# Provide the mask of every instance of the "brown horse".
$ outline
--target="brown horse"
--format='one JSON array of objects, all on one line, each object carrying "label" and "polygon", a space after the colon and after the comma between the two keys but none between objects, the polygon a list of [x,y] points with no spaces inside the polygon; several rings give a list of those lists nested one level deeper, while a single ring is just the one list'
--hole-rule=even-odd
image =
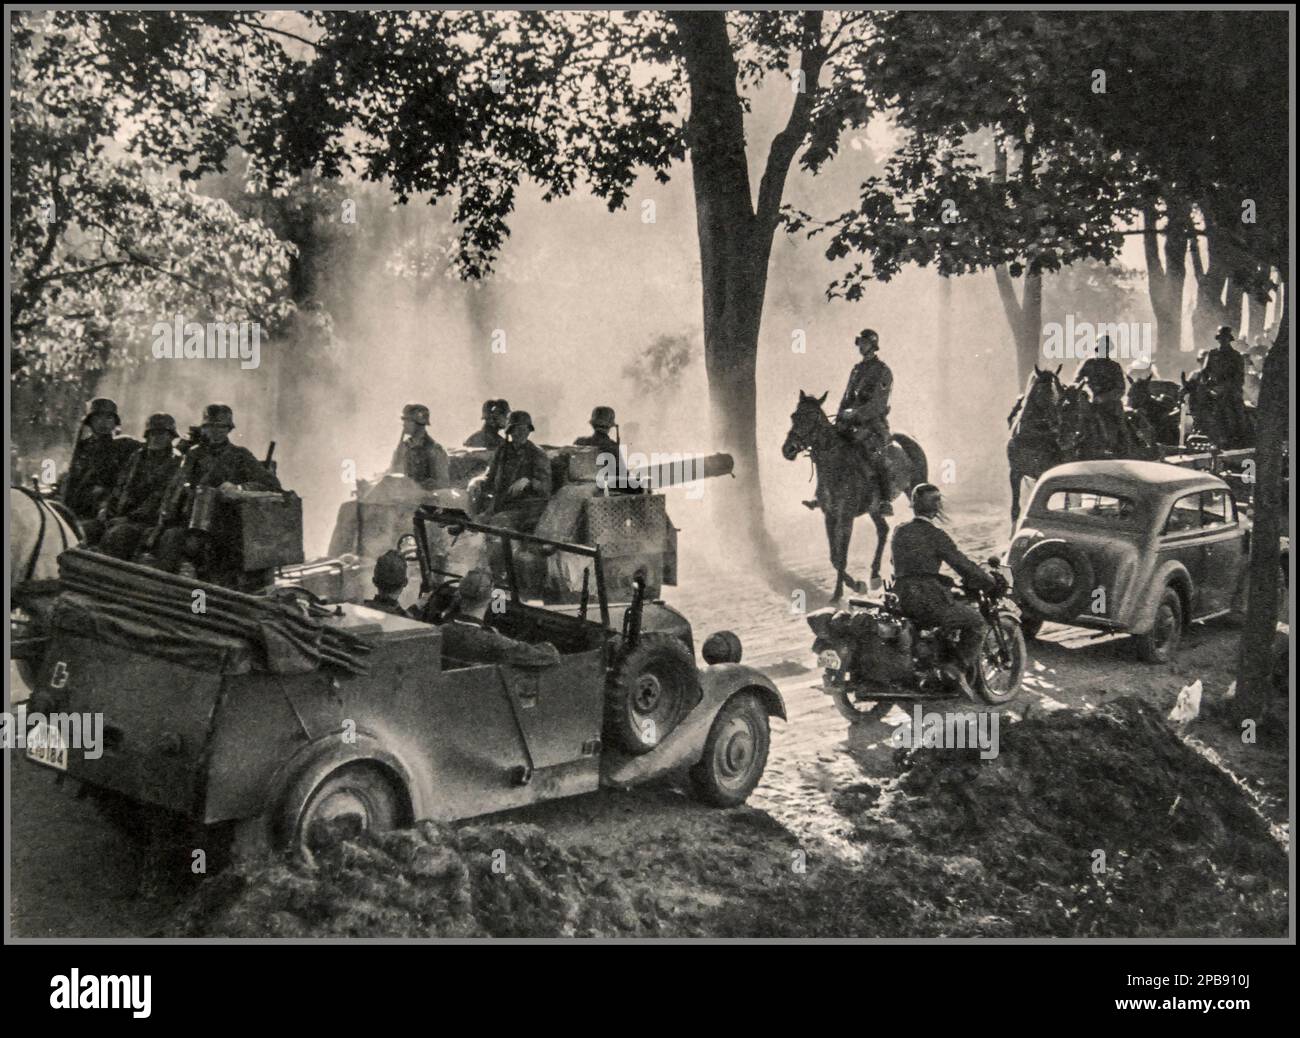
[{"label": "brown horse", "polygon": [[1180,389],[1178,383],[1154,378],[1154,372],[1144,377],[1126,376],[1129,384],[1126,396],[1127,406],[1133,411],[1144,416],[1151,428],[1156,442],[1165,445],[1178,445],[1180,438],[1181,416]]},{"label": "brown horse", "polygon": [[832,601],[840,601],[845,584],[859,595],[868,589],[847,571],[847,559],[855,518],[869,513],[876,528],[877,540],[871,570],[871,588],[880,587],[880,565],[889,530],[888,520],[881,513],[882,505],[927,479],[928,462],[920,446],[908,436],[896,432],[884,451],[891,476],[890,486],[883,491],[863,456],[863,447],[838,430],[822,409],[828,393],[816,398],[801,391],[790,429],[781,449],[785,459],[793,461],[802,453],[810,454],[817,477],[816,504],[823,512],[831,562],[837,574]]},{"label": "brown horse", "polygon": [[1020,498],[1024,478],[1038,479],[1044,471],[1066,460],[1061,445],[1062,402],[1064,391],[1059,379],[1060,365],[1055,370],[1039,369],[1036,364],[1025,391],[1008,417],[1011,433],[1006,449],[1009,465],[1012,500],[1011,519],[1013,529],[1020,515]]}]

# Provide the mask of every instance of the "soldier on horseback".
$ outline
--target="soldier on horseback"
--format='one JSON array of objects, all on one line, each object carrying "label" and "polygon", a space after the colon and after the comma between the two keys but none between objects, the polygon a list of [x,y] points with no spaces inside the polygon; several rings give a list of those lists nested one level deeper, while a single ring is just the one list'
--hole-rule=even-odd
[{"label": "soldier on horseback", "polygon": [[1232,344],[1234,336],[1231,327],[1220,327],[1216,337],[1218,346],[1205,353],[1202,368],[1226,444],[1239,444],[1249,441],[1249,430],[1244,401],[1246,366],[1245,359]]},{"label": "soldier on horseback", "polygon": [[1089,357],[1080,365],[1074,381],[1076,385],[1086,383],[1092,395],[1092,411],[1100,427],[1103,444],[1116,456],[1123,457],[1130,453],[1131,442],[1124,406],[1124,397],[1127,386],[1124,371],[1118,362],[1112,359],[1113,347],[1108,336],[1103,335],[1098,342],[1095,355]]},{"label": "soldier on horseback", "polygon": [[854,341],[863,359],[853,368],[837,414],[838,427],[863,447],[863,457],[875,476],[881,491],[881,515],[891,515],[890,494],[891,477],[884,450],[891,440],[891,432],[888,423],[889,399],[892,388],[892,371],[878,356],[879,341],[878,332],[865,328]]}]

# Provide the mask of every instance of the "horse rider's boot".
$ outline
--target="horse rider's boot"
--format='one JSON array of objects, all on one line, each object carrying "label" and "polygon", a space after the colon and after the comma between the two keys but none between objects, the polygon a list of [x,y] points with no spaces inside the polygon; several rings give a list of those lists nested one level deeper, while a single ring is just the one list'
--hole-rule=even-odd
[{"label": "horse rider's boot", "polygon": [[805,507],[811,510],[816,510],[820,507],[819,502],[815,499],[811,499],[809,500],[805,500],[801,502]]},{"label": "horse rider's boot", "polygon": [[883,452],[874,452],[869,459],[871,468],[874,473],[880,488],[880,494],[878,514],[882,516],[892,516],[893,512],[891,498],[892,482],[888,464],[884,457]]}]

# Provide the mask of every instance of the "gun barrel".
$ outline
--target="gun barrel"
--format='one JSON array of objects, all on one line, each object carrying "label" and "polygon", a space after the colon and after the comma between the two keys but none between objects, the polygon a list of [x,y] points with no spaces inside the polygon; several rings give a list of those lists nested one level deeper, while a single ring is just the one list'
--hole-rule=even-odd
[{"label": "gun barrel", "polygon": [[658,489],[732,474],[734,469],[734,458],[728,453],[715,453],[708,455],[682,454],[664,455],[651,455],[649,464],[630,470],[628,482],[652,489]]}]

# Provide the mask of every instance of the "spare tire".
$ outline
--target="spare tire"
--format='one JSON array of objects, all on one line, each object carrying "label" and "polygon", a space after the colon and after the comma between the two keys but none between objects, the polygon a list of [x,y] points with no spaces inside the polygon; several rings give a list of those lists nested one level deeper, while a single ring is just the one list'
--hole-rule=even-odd
[{"label": "spare tire", "polygon": [[608,741],[632,754],[642,754],[652,749],[673,731],[702,695],[693,655],[677,637],[659,632],[641,634],[636,644],[621,661],[607,692],[606,707],[606,737]]},{"label": "spare tire", "polygon": [[1017,563],[1013,576],[1016,596],[1036,618],[1067,622],[1086,610],[1094,588],[1095,574],[1090,560],[1084,551],[1063,539],[1047,539],[1034,544]]}]

